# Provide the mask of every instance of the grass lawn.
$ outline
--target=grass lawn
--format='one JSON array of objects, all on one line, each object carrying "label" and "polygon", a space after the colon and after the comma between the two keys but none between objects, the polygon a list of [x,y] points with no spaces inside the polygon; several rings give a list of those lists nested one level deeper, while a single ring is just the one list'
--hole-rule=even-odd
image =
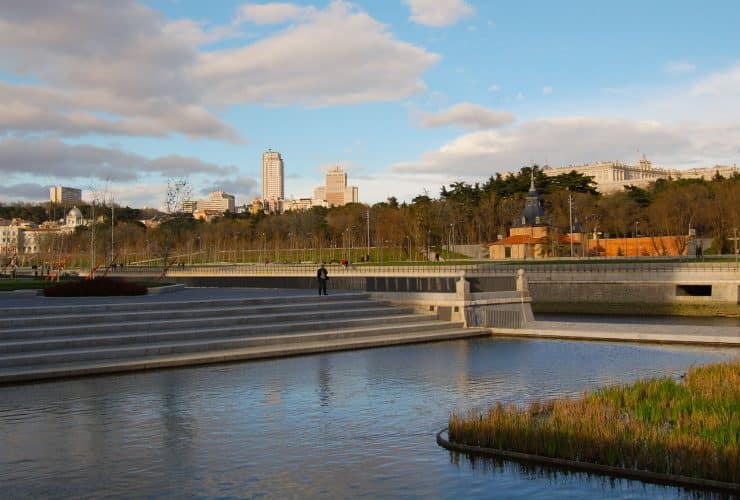
[{"label": "grass lawn", "polygon": [[[29,289],[43,289],[58,283],[55,281],[33,279],[4,279],[0,281],[0,292],[5,291],[9,291]],[[142,285],[148,288],[153,288],[175,284],[172,282],[139,281],[139,280],[128,280],[128,281]],[[60,283],[68,282],[74,280],[68,280],[62,279]]]},{"label": "grass lawn", "polygon": [[0,281],[0,291],[10,291],[28,289],[41,289],[54,283],[55,282],[44,280],[13,279],[4,279]]},{"label": "grass lawn", "polygon": [[452,414],[449,420],[449,436],[451,441],[464,444],[632,469],[736,483],[740,483],[740,359],[732,362],[690,369],[683,380],[659,379],[640,381],[630,385],[605,388],[577,399],[564,398],[532,403],[526,408],[497,405],[482,411],[472,411],[466,414]]}]

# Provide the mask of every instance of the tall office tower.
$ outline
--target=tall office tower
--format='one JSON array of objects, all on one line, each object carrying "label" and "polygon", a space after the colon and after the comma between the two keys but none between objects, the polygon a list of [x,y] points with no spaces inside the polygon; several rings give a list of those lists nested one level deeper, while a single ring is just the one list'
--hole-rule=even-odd
[{"label": "tall office tower", "polygon": [[342,206],[351,203],[358,203],[358,188],[355,186],[347,186],[347,175],[338,165],[326,173],[325,186],[316,188],[313,194],[315,198],[323,197],[328,206]]},{"label": "tall office tower", "polygon": [[52,203],[65,204],[71,204],[81,202],[81,195],[82,191],[79,189],[60,186],[52,186],[50,189],[50,200]]},{"label": "tall office tower", "polygon": [[284,165],[283,160],[279,152],[269,150],[263,154],[262,169],[262,200],[280,200],[284,198]]},{"label": "tall office tower", "polygon": [[347,185],[347,174],[338,166],[328,171],[326,175],[325,186],[325,194],[326,200],[329,206],[341,206],[345,204],[345,192]]}]

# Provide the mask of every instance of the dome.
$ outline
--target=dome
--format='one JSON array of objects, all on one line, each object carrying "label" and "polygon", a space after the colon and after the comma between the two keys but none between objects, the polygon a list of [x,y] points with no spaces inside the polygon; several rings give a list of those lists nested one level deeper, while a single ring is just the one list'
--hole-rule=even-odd
[{"label": "dome", "polygon": [[68,216],[69,217],[81,218],[82,216],[82,214],[80,210],[75,206],[69,211]]}]

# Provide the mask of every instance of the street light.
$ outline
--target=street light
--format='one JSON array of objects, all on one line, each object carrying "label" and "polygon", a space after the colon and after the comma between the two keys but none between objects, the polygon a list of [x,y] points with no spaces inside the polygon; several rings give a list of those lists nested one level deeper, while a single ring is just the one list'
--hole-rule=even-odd
[{"label": "street light", "polygon": [[636,257],[639,258],[640,248],[639,249],[640,243],[638,233],[639,220],[635,220],[635,229],[636,249]]},{"label": "street light", "polygon": [[568,195],[569,211],[570,236],[569,234],[570,246],[570,254],[571,258],[574,257],[573,238],[573,229],[572,206],[572,195],[569,191]]}]

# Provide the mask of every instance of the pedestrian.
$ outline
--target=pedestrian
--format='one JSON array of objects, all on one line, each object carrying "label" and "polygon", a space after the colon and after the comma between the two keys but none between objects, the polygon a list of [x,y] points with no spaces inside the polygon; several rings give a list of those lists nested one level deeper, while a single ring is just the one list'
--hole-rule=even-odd
[{"label": "pedestrian", "polygon": [[326,282],[329,280],[328,273],[323,263],[320,267],[317,271],[317,278],[319,286],[319,295],[322,295],[322,290],[324,295],[328,295],[327,292]]}]

